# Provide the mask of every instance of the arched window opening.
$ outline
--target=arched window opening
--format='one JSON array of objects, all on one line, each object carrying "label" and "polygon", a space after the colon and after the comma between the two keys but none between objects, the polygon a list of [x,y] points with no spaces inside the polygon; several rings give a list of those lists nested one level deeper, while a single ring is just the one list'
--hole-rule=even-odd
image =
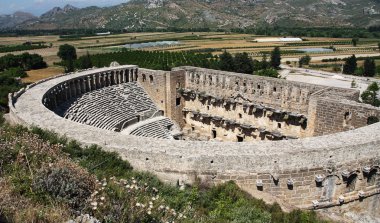
[{"label": "arched window opening", "polygon": [[212,136],[214,140],[217,136],[217,134],[216,130],[212,130]]},{"label": "arched window opening", "polygon": [[152,75],[151,74],[149,77],[151,85],[152,83],[153,85],[154,79]]},{"label": "arched window opening", "polygon": [[348,111],[349,112],[345,112],[344,117],[344,121],[343,126],[351,126],[352,114],[352,112]]},{"label": "arched window opening", "polygon": [[355,189],[357,178],[357,174],[353,174],[347,178],[346,181],[346,193],[353,192]]},{"label": "arched window opening", "polygon": [[372,186],[373,185],[380,185],[380,181],[379,174],[377,169],[374,169],[372,170],[368,173],[367,180],[368,185]]}]

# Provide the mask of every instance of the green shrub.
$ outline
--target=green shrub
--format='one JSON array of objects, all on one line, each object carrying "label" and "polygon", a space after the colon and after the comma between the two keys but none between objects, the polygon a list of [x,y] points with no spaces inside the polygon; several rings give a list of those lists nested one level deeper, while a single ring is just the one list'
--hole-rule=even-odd
[{"label": "green shrub", "polygon": [[[65,210],[71,213],[86,212],[104,222],[228,222],[315,223],[326,222],[319,219],[314,212],[296,210],[290,213],[284,213],[278,204],[268,205],[261,200],[256,199],[240,189],[234,182],[230,182],[209,188],[201,185],[187,186],[183,189],[163,183],[155,176],[149,173],[134,171],[128,162],[122,160],[118,154],[107,152],[96,146],[82,147],[75,141],[69,141],[54,133],[37,128],[32,128],[33,135],[25,127],[0,127],[0,140],[8,139],[11,146],[5,149],[0,149],[0,160],[6,160],[4,166],[7,171],[2,172],[12,180],[13,194],[26,198],[37,205],[48,208],[57,203],[71,207]],[[96,184],[91,174],[97,175],[97,179],[102,179]],[[15,213],[15,209],[5,216],[6,217]]]},{"label": "green shrub", "polygon": [[86,199],[91,195],[95,188],[95,178],[78,166],[70,162],[61,161],[48,167],[43,168],[37,172],[33,183],[33,187],[39,191],[46,192],[52,196],[60,200],[66,201],[71,207],[76,208],[84,206]]},{"label": "green shrub", "polygon": [[5,120],[3,116],[4,115],[0,110],[0,128],[5,122]]},{"label": "green shrub", "polygon": [[279,74],[277,70],[273,68],[268,68],[270,69],[266,69],[260,70],[254,73],[255,74],[259,76],[264,76],[268,77],[277,78],[279,77]]},{"label": "green shrub", "polygon": [[18,78],[23,78],[28,76],[26,72],[22,69],[18,67],[13,67],[15,68],[10,68],[6,70],[1,74],[0,75],[4,75],[9,77]]}]

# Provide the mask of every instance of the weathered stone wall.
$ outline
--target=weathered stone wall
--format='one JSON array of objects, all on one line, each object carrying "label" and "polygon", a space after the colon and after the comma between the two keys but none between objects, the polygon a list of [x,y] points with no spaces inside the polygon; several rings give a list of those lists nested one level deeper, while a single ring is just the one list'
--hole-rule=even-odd
[{"label": "weathered stone wall", "polygon": [[313,131],[312,135],[316,136],[336,133],[339,132],[346,131],[366,126],[372,123],[371,119],[380,119],[380,110],[377,108],[353,101],[350,101],[345,99],[315,98],[314,101],[315,105],[313,113],[314,117],[311,119],[313,124]]},{"label": "weathered stone wall", "polygon": [[[283,111],[275,111],[262,109],[260,110],[254,107],[239,103],[229,104],[228,105],[222,102],[212,102],[212,99],[203,100],[198,97],[192,99],[187,98],[183,115],[186,122],[185,135],[196,138],[204,138],[204,140],[210,139],[218,141],[239,141],[268,140],[288,138],[296,138],[308,136],[306,128],[308,123],[300,123],[301,118],[290,115]],[[201,136],[195,137],[198,133]]]},{"label": "weathered stone wall", "polygon": [[177,91],[185,86],[185,78],[184,71],[176,71],[168,72],[152,70],[144,69],[139,69],[137,81],[143,86],[145,90],[164,113],[168,117],[169,117],[178,124],[182,127],[184,126],[182,114],[182,110],[185,104],[183,99]]},{"label": "weathered stone wall", "polygon": [[185,106],[185,102],[184,100],[179,93],[179,90],[185,86],[185,81],[186,81],[184,73],[184,71],[173,71],[168,75],[167,76],[167,83],[166,87],[167,89],[167,103],[168,117],[169,117],[178,124],[182,129],[184,126],[184,122],[182,113]]},{"label": "weathered stone wall", "polygon": [[[349,130],[350,129],[364,126],[368,123],[362,121],[371,115],[371,113],[364,113],[360,103],[356,103],[359,99],[359,91],[354,90],[307,84],[271,78],[191,67],[180,67],[173,70],[178,71],[184,71],[186,78],[186,85],[182,90],[182,95],[185,100],[185,109],[182,116],[186,122],[185,127],[185,135],[189,134],[189,138],[197,138],[205,140],[212,139],[226,141],[244,141],[291,138],[300,138]],[[357,106],[352,107],[350,112],[362,117],[359,125],[355,117],[352,125],[343,123],[340,116],[334,111],[321,112],[320,109],[330,109],[329,105],[313,102],[313,98],[326,98],[352,101]],[[339,105],[331,103],[332,106],[339,110]]]},{"label": "weathered stone wall", "polygon": [[315,85],[297,82],[292,82],[281,79],[270,78],[253,75],[242,74],[192,67],[180,67],[173,70],[186,70],[186,88],[197,91],[224,98],[237,97],[235,96],[240,95],[251,102],[258,103],[278,109],[282,109],[296,113],[307,114],[310,95],[327,87],[323,86]]},{"label": "weathered stone wall", "polygon": [[145,69],[140,69],[142,68],[138,69],[138,76],[137,81],[143,86],[145,90],[160,109],[164,111],[165,115],[167,112],[166,106],[167,102],[167,96],[166,94],[168,90],[167,91],[166,84],[166,77],[169,72],[160,71]]},{"label": "weathered stone wall", "polygon": [[[229,180],[233,180],[244,189],[256,196],[272,196],[301,208],[320,208],[343,204],[368,197],[380,193],[379,177],[380,157],[380,123],[344,132],[321,136],[295,140],[233,143],[229,142],[205,142],[164,140],[145,138],[125,135],[115,132],[104,130],[63,119],[42,104],[45,95],[57,86],[64,86],[65,83],[98,73],[102,73],[117,69],[135,69],[127,66],[116,68],[106,68],[65,75],[43,81],[16,94],[10,96],[10,115],[15,122],[29,126],[35,125],[45,129],[51,130],[87,145],[97,144],[110,151],[116,151],[137,169],[153,172],[167,182],[193,183],[197,178],[207,183],[216,184]],[[309,121],[314,118],[316,125],[322,114],[319,106],[327,100],[320,98],[308,97],[309,104],[301,109],[309,116]],[[352,110],[352,123],[360,124],[365,121],[355,117],[355,112],[363,110],[364,115],[378,114],[378,109],[358,104],[347,102],[343,110],[347,108]],[[168,81],[171,75],[166,75],[166,85],[172,102],[177,96],[176,91],[178,79],[181,85],[185,80],[187,85],[188,78],[183,79],[183,70],[177,68],[175,81]],[[183,110],[181,106],[168,112],[175,118]],[[292,105],[288,103],[284,108],[297,110],[296,105],[302,105],[299,101]],[[222,90],[210,92],[216,94],[225,94]],[[333,100],[334,108],[342,105]],[[319,89],[320,85],[314,88]]]}]

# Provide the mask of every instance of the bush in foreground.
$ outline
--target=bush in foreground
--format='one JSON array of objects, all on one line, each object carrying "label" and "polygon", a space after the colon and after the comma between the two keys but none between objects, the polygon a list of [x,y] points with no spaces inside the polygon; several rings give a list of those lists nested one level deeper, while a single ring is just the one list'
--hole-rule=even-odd
[{"label": "bush in foreground", "polygon": [[7,201],[0,201],[0,215],[7,222],[63,222],[85,214],[89,214],[102,222],[268,222],[287,222],[291,223],[304,222],[312,223],[325,222],[318,218],[314,212],[300,211],[294,211],[290,213],[284,213],[278,205],[267,205],[261,200],[254,199],[231,182],[209,188],[198,185],[188,186],[183,189],[162,183],[152,174],[134,171],[128,162],[124,161],[115,153],[106,152],[95,146],[83,147],[77,143],[58,136],[54,133],[35,128],[30,131],[22,127],[10,127],[6,125],[0,128],[0,160],[2,160],[0,180],[5,186],[0,183],[0,196]]}]

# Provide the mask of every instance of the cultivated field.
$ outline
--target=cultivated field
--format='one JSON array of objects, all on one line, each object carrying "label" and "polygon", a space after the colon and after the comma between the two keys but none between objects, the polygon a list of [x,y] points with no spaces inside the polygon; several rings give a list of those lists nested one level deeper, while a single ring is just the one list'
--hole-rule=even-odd
[{"label": "cultivated field", "polygon": [[[293,62],[298,60],[301,56],[308,54],[313,57],[312,64],[319,64],[322,59],[331,58],[342,58],[347,57],[353,54],[371,56],[380,55],[377,45],[380,40],[372,39],[361,39],[356,47],[352,47],[351,39],[337,38],[304,38],[302,42],[256,42],[255,40],[258,36],[247,34],[221,33],[216,32],[178,33],[169,32],[165,33],[131,33],[103,36],[80,37],[71,39],[67,38],[62,39],[58,36],[34,36],[12,37],[0,37],[0,44],[5,46],[10,45],[21,44],[28,41],[35,42],[45,42],[50,48],[13,52],[13,54],[19,54],[25,52],[41,54],[50,67],[60,59],[56,56],[59,46],[63,44],[70,44],[77,48],[78,57],[87,53],[96,54],[104,52],[113,52],[132,46],[129,44],[163,41],[170,40],[180,42],[177,45],[155,46],[140,49],[148,51],[167,51],[171,52],[184,51],[189,51],[203,53],[211,53],[215,55],[221,54],[225,50],[233,54],[247,52],[251,57],[261,59],[262,55],[269,52],[276,46],[281,47],[282,52],[283,62],[289,61]],[[62,69],[55,67],[51,67],[47,69],[28,73],[30,77],[24,80],[28,82],[38,80],[42,78],[62,72]],[[331,48],[335,51],[327,52],[311,52],[307,53],[300,51],[311,48]],[[322,68],[328,70],[333,70],[331,67]],[[1,52],[0,56],[7,54]],[[339,61],[336,66],[341,65]],[[317,65],[316,69],[319,69]]]}]

